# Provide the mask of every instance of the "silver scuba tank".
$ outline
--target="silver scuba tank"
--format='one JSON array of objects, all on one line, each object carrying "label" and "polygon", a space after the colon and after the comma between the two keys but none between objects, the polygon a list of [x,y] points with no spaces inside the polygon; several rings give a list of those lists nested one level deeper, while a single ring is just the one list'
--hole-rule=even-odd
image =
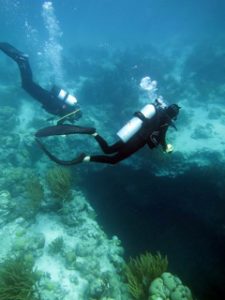
[{"label": "silver scuba tank", "polygon": [[56,97],[64,103],[69,106],[74,106],[77,102],[77,101],[76,97],[70,94],[66,91],[54,85],[52,89],[52,92],[54,95]]},{"label": "silver scuba tank", "polygon": [[[141,128],[143,121],[139,118],[135,116],[122,127],[117,133],[117,134],[122,141],[125,142],[126,142]],[[155,115],[156,111],[155,106],[152,104],[148,104],[144,106],[140,111],[146,118],[150,119]]]},{"label": "silver scuba tank", "polygon": [[72,95],[65,91],[66,90],[61,89],[59,92],[57,97],[61,100],[66,104],[70,106],[74,106],[77,102],[77,101],[76,97]]}]

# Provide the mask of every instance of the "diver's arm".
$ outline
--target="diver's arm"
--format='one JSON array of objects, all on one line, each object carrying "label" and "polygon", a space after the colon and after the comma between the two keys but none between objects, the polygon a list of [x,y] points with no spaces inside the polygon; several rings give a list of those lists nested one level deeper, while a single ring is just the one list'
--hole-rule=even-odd
[{"label": "diver's arm", "polygon": [[166,151],[167,145],[167,144],[166,140],[165,135],[160,142],[160,144],[162,147],[163,151]]},{"label": "diver's arm", "polygon": [[168,127],[166,129],[166,126],[164,130],[163,128],[162,135],[160,137],[160,143],[164,152],[167,153],[172,153],[174,148],[173,147],[172,145],[167,143],[166,140],[166,134]]},{"label": "diver's arm", "polygon": [[168,126],[166,126],[162,128],[160,134],[160,139],[159,143],[162,147],[163,151],[166,151],[167,148],[166,135],[168,128]]}]

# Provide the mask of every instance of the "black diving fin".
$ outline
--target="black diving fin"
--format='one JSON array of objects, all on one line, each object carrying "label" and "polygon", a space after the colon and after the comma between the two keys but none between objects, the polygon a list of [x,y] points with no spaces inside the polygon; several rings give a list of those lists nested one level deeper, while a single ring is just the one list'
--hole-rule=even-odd
[{"label": "black diving fin", "polygon": [[47,148],[42,144],[40,140],[36,138],[36,141],[39,146],[42,150],[50,159],[58,164],[66,166],[69,166],[77,164],[83,162],[83,160],[86,155],[83,153],[80,154],[75,158],[69,161],[61,160],[59,159],[47,150]]},{"label": "black diving fin", "polygon": [[38,137],[45,137],[57,135],[61,135],[80,134],[92,134],[96,132],[96,129],[91,127],[84,127],[66,124],[61,124],[63,125],[58,125],[46,127],[39,130],[35,133],[35,136]]}]

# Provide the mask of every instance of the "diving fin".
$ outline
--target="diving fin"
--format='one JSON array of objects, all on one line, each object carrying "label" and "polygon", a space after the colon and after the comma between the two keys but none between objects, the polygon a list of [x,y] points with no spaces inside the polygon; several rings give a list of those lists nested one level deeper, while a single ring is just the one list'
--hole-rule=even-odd
[{"label": "diving fin", "polygon": [[86,155],[83,153],[80,154],[75,158],[69,161],[66,161],[58,159],[58,158],[49,152],[45,146],[41,143],[39,139],[36,138],[36,142],[37,142],[39,146],[43,151],[50,159],[58,164],[66,166],[74,165],[79,163],[83,162],[83,160]]},{"label": "diving fin", "polygon": [[96,129],[91,127],[84,127],[66,124],[61,124],[63,125],[58,125],[46,127],[39,130],[35,133],[36,138],[37,137],[44,137],[58,135],[80,134],[92,134],[96,132]]}]

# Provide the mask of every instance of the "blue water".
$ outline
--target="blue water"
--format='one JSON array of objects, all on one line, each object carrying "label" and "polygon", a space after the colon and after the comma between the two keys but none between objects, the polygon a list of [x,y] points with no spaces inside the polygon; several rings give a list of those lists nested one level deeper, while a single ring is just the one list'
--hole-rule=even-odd
[{"label": "blue water", "polygon": [[[59,22],[64,33],[63,41],[65,46],[69,44],[80,43],[88,43],[92,45],[100,43],[109,43],[110,45],[143,43],[144,42],[163,43],[174,38],[185,39],[185,38],[201,40],[203,38],[223,35],[223,31],[225,23],[224,18],[224,1],[220,0],[212,1],[169,1],[164,0],[154,1],[140,1],[135,0],[127,1],[100,0],[96,2],[95,0],[79,1],[68,0],[64,4],[59,0],[53,2]],[[24,25],[26,21],[37,30],[40,37],[39,43],[46,37],[41,15],[43,1],[21,1],[1,0],[1,36],[6,38],[10,41],[20,41],[21,45],[27,42],[24,33]]]},{"label": "blue water", "polygon": [[[225,1],[221,0],[180,0],[147,0],[143,1],[131,0],[73,0],[57,1],[0,0],[0,39],[11,44],[29,54],[35,79],[47,88],[54,83],[60,84],[76,91],[80,105],[84,113],[84,122],[90,122],[88,113],[94,113],[94,119],[108,138],[112,139],[112,133],[117,130],[138,107],[138,83],[142,77],[149,75],[159,82],[159,93],[165,96],[168,102],[176,101],[187,104],[190,110],[200,106],[204,110],[207,105],[216,104],[218,109],[211,113],[211,120],[215,120],[224,114],[225,51]],[[196,158],[206,155],[211,164],[200,168],[197,163],[189,163],[181,156],[175,156],[168,164],[154,153],[151,169],[142,162],[141,169],[136,170],[136,161],[132,160],[127,164],[110,167],[79,166],[80,186],[96,210],[104,230],[110,235],[117,234],[125,248],[126,257],[146,251],[160,251],[168,256],[172,272],[179,275],[192,290],[198,300],[225,299],[224,283],[225,279],[225,218],[224,187],[222,179],[224,175],[224,162],[220,155],[224,153],[224,149],[219,153],[197,151]],[[20,80],[17,68],[13,62],[1,53],[0,85],[10,86],[6,91],[2,89],[1,105],[8,105],[20,110],[22,99],[33,102],[20,88]],[[156,177],[157,166],[167,169],[178,168],[185,163],[189,170],[174,178],[170,176]],[[190,112],[183,107],[184,114],[180,117],[178,136],[193,120]],[[42,155],[37,155],[34,149],[30,147],[31,159],[30,164],[37,164]],[[12,164],[19,164],[21,160],[10,157]],[[148,152],[143,152],[143,160],[149,160]],[[34,122],[33,127],[37,131],[39,124]],[[81,77],[86,79],[83,85]],[[207,138],[202,142],[207,145]],[[200,136],[198,129],[196,135]]]}]

